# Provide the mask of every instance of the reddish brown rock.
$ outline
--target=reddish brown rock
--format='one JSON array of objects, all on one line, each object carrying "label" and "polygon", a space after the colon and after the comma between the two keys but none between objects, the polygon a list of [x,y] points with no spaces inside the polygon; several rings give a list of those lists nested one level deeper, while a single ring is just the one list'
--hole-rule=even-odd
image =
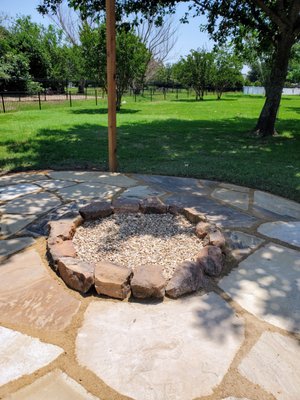
[{"label": "reddish brown rock", "polygon": [[167,206],[157,197],[150,197],[146,199],[145,199],[140,202],[140,211],[146,214],[152,213],[157,214],[163,214],[167,212]]},{"label": "reddish brown rock", "polygon": [[196,210],[195,208],[191,207],[187,207],[183,209],[183,212],[186,218],[192,223],[197,223],[200,221],[206,221],[206,218],[204,214]]},{"label": "reddish brown rock", "polygon": [[183,214],[184,210],[182,206],[178,204],[172,204],[168,206],[168,212],[174,215],[176,215]]},{"label": "reddish brown rock", "polygon": [[53,239],[57,238],[61,238],[63,240],[71,240],[74,235],[76,229],[83,221],[81,216],[79,216],[75,218],[70,218],[62,219],[55,221],[51,221],[48,223],[49,231],[49,238]]},{"label": "reddish brown rock", "polygon": [[99,201],[97,202],[93,202],[79,209],[79,212],[82,217],[86,220],[92,220],[94,219],[107,217],[113,213],[113,209],[111,203],[104,201]]},{"label": "reddish brown rock", "polygon": [[195,233],[200,239],[204,239],[207,235],[209,233],[214,229],[215,229],[215,226],[207,222],[200,221],[196,226],[195,229]]},{"label": "reddish brown rock", "polygon": [[114,213],[139,213],[140,201],[139,199],[124,198],[120,198],[113,201],[113,205]]},{"label": "reddish brown rock", "polygon": [[199,253],[198,252],[196,261],[206,274],[210,276],[219,276],[224,266],[224,262],[222,252],[220,248],[216,246],[214,246],[208,245],[201,249]]},{"label": "reddish brown rock", "polygon": [[163,298],[165,294],[166,281],[162,273],[162,267],[158,265],[150,264],[146,265],[141,265],[135,269],[133,277],[131,281],[131,288],[133,296],[137,298]]},{"label": "reddish brown rock", "polygon": [[204,282],[203,271],[197,262],[185,261],[176,267],[175,271],[166,288],[166,293],[169,297],[173,298],[177,298],[185,294],[191,293],[196,291],[203,287],[204,287]]},{"label": "reddish brown rock", "polygon": [[67,257],[63,257],[58,259],[57,264],[60,275],[63,280],[69,287],[82,293],[86,293],[91,287],[94,283],[94,273],[95,267],[91,264],[83,261],[77,258]]},{"label": "reddish brown rock", "polygon": [[103,261],[96,264],[95,271],[95,287],[98,294],[102,294],[113,298],[124,299],[129,295],[130,291],[130,279],[132,275],[132,271],[126,267],[111,263],[107,261]]},{"label": "reddish brown rock", "polygon": [[60,239],[55,243],[50,241],[49,239],[47,244],[48,252],[49,253],[56,270],[57,270],[57,263],[58,259],[65,257],[75,257],[78,255],[77,254],[72,241],[70,240],[63,241]]},{"label": "reddish brown rock", "polygon": [[222,249],[225,249],[226,243],[225,237],[224,236],[220,230],[216,229],[208,234],[209,242],[210,245],[216,246]]}]

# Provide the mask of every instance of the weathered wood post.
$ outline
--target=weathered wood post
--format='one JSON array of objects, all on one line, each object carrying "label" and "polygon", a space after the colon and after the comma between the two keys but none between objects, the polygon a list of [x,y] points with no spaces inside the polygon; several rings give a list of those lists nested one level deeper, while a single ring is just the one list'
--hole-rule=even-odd
[{"label": "weathered wood post", "polygon": [[107,57],[107,74],[108,96],[108,138],[109,160],[109,171],[114,173],[117,169],[117,159],[116,154],[117,150],[116,139],[116,37],[115,4],[115,0],[106,0],[106,35]]}]

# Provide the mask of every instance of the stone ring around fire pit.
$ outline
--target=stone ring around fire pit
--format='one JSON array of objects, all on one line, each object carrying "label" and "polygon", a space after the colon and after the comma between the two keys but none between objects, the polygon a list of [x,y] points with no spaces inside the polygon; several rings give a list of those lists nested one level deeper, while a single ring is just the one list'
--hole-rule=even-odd
[{"label": "stone ring around fire pit", "polygon": [[[192,208],[182,208],[178,206],[167,206],[158,197],[152,197],[139,201],[123,200],[112,203],[104,201],[97,201],[82,207],[79,211],[80,216],[49,222],[49,235],[47,241],[47,252],[52,267],[61,277],[67,286],[82,293],[86,293],[94,287],[98,294],[120,299],[125,299],[131,294],[137,299],[154,298],[162,299],[165,295],[174,299],[186,294],[194,292],[204,287],[209,277],[218,277],[224,269],[226,253],[226,245],[224,235],[217,227],[194,213]],[[119,213],[167,214],[182,215],[189,221],[195,225],[194,232],[197,238],[202,239],[202,248],[190,259],[177,264],[173,274],[168,281],[163,275],[161,267],[153,264],[141,265],[134,269],[104,260],[94,263],[86,262],[79,258],[72,240],[77,228],[85,222],[108,217]]]}]

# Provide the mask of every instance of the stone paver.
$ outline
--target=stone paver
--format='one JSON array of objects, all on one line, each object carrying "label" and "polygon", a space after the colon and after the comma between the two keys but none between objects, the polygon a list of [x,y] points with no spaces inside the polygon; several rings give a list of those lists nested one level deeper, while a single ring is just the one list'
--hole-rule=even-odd
[{"label": "stone paver", "polygon": [[262,224],[258,229],[258,232],[262,234],[271,238],[275,238],[294,246],[300,247],[300,221],[291,222],[278,221],[274,222]]},{"label": "stone paver", "polygon": [[0,187],[0,201],[8,201],[28,194],[36,192],[40,190],[42,190],[36,185],[23,183],[25,184],[19,184],[10,186]]},{"label": "stone paver", "polygon": [[41,193],[32,194],[21,197],[11,201],[6,204],[0,208],[0,212],[8,214],[14,214],[37,215],[47,212],[61,204],[59,199],[54,195],[49,193],[43,192],[39,192]]},{"label": "stone paver", "polygon": [[37,185],[44,189],[48,191],[55,191],[58,189],[59,189],[70,186],[76,185],[76,182],[71,181],[57,180],[52,179],[48,179],[46,180],[42,180],[37,182]]},{"label": "stone paver", "polygon": [[231,250],[231,254],[238,260],[247,255],[253,250],[254,250],[264,242],[262,239],[255,236],[238,231],[227,231],[223,233],[225,234],[226,242]]},{"label": "stone paver", "polygon": [[87,309],[82,327],[79,331],[76,343],[78,360],[80,364],[90,369],[107,384],[122,394],[132,397],[136,400],[190,400],[199,396],[209,395],[221,381],[243,340],[243,329],[242,322],[221,298],[213,293],[202,297],[196,296],[174,301],[169,301],[158,304],[117,303],[110,301],[91,303]]},{"label": "stone paver", "polygon": [[0,186],[13,185],[21,183],[30,183],[36,181],[43,180],[45,179],[45,175],[40,173],[19,173],[15,174],[10,174],[0,177]]},{"label": "stone paver", "polygon": [[63,351],[60,347],[44,343],[39,340],[12,330],[0,326],[0,386],[28,374],[32,373],[48,364],[58,357]]},{"label": "stone paver", "polygon": [[133,187],[126,190],[121,194],[120,198],[131,198],[142,199],[148,197],[164,195],[164,192],[156,190],[156,189],[148,187],[149,186],[135,186],[137,187]]},{"label": "stone paver", "polygon": [[6,215],[0,216],[0,235],[4,238],[6,238],[20,231],[32,222],[34,221],[35,217],[33,216],[27,216],[14,214]]},{"label": "stone paver", "polygon": [[69,325],[73,317],[79,308],[80,302],[74,298],[50,276],[42,263],[41,259],[35,250],[30,250],[23,253],[15,255],[0,265],[0,322],[5,323],[14,323],[18,322],[21,326],[34,327],[39,329],[52,330],[63,330]]},{"label": "stone paver", "polygon": [[245,193],[249,193],[250,191],[250,189],[246,187],[241,186],[233,184],[226,183],[222,183],[218,186],[228,189]]},{"label": "stone paver", "polygon": [[201,181],[196,179],[176,177],[161,176],[149,175],[138,175],[136,176],[145,182],[161,191],[175,193],[173,192],[178,192],[187,193],[198,196],[205,195],[209,194],[211,190],[211,182],[205,181]]},{"label": "stone paver", "polygon": [[89,393],[78,383],[60,370],[56,370],[36,380],[34,383],[23,388],[11,395],[4,398],[4,400],[100,400]]},{"label": "stone paver", "polygon": [[1,261],[6,257],[29,246],[33,244],[34,243],[34,239],[30,237],[21,237],[19,238],[10,239],[6,240],[2,240],[0,244],[1,244],[0,249],[0,261]]},{"label": "stone paver", "polygon": [[76,185],[63,188],[57,190],[57,193],[65,200],[74,200],[82,204],[86,203],[88,201],[95,199],[111,199],[116,193],[120,191],[120,187],[106,185],[106,184],[92,182],[90,183],[81,183]]},{"label": "stone paver", "polygon": [[295,340],[276,333],[264,332],[261,337],[241,363],[238,368],[241,374],[255,384],[259,385],[269,392],[278,400],[298,400],[300,392],[300,350],[299,343]]},{"label": "stone paver", "polygon": [[95,182],[104,184],[126,188],[127,187],[136,186],[138,182],[135,180],[124,175],[116,173],[99,172],[93,171],[94,172],[86,171],[53,171],[48,174],[51,178],[62,180],[69,180],[77,182],[91,182],[95,183]]},{"label": "stone paver", "polygon": [[261,248],[240,263],[238,268],[232,271],[230,275],[222,279],[219,286],[244,308],[259,318],[281,328],[295,332],[300,332],[300,252],[271,243]]},{"label": "stone paver", "polygon": [[243,210],[247,210],[249,206],[249,197],[247,193],[237,191],[228,189],[226,188],[218,188],[213,191],[212,196],[213,197],[220,200],[224,202],[232,205]]},{"label": "stone paver", "polygon": [[290,200],[286,199],[267,193],[259,191],[255,191],[254,196],[254,211],[256,207],[260,210],[260,209],[264,210],[286,217],[290,217],[300,219],[300,204]]},{"label": "stone paver", "polygon": [[225,205],[222,205],[215,201],[203,196],[187,195],[174,194],[166,199],[165,203],[170,205],[174,204],[179,205],[186,207],[192,207],[200,214],[205,216],[209,222],[213,223],[223,228],[244,227],[250,228],[252,225],[258,221],[256,218],[249,215],[233,208],[229,207]]}]

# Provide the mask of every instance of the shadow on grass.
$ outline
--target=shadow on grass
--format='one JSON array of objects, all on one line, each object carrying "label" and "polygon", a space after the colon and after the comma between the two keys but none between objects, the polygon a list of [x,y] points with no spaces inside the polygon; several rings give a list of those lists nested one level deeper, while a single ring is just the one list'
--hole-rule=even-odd
[{"label": "shadow on grass", "polygon": [[[224,181],[269,191],[296,200],[300,200],[300,171],[299,160],[300,148],[298,120],[283,120],[278,122],[278,130],[291,132],[290,138],[279,136],[263,140],[244,133],[250,132],[257,120],[251,118],[234,117],[236,118],[209,121],[205,120],[190,121],[177,119],[125,122],[118,129],[118,154],[120,171],[167,175],[184,176]],[[101,125],[85,124],[75,125],[70,129],[40,129],[32,139],[21,141],[8,140],[1,142],[9,156],[0,161],[0,168],[20,169],[65,168],[92,168],[107,169],[107,128]]]},{"label": "shadow on grass", "polygon": [[[79,115],[84,114],[88,114],[92,115],[97,114],[106,114],[108,113],[108,109],[106,108],[84,108],[82,109],[74,109],[69,111],[70,113]],[[121,114],[134,114],[140,112],[140,110],[130,109],[122,109],[116,113]]]}]

